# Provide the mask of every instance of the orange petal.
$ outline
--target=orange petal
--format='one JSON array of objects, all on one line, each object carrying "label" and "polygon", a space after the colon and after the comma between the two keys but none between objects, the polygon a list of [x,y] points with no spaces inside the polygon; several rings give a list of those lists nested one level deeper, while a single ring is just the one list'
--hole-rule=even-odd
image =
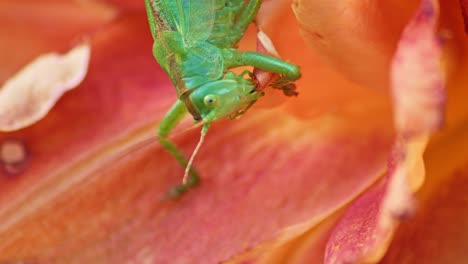
[{"label": "orange petal", "polygon": [[[148,125],[159,120],[174,99],[173,89],[167,76],[157,66],[151,53],[151,35],[149,34],[145,19],[142,15],[140,19],[128,18],[111,26],[92,40],[91,45],[93,51],[90,63],[88,76],[80,86],[64,96],[46,117],[31,127],[11,133],[1,133],[1,139],[8,141],[13,138],[25,143],[28,155],[28,163],[17,179],[10,179],[5,171],[0,179],[2,191],[0,195],[0,207],[7,206],[16,194],[33,195],[33,192],[27,194],[24,188],[40,188],[41,184],[60,182],[67,178],[67,171],[80,162],[84,162],[93,153],[115,141],[119,142],[125,135],[131,138],[136,135],[136,127],[140,127],[144,124]],[[118,148],[109,152],[109,159],[120,149]],[[115,40],[126,45],[115,45]]]},{"label": "orange petal", "polygon": [[[392,138],[388,122],[369,117],[364,124],[335,115],[318,116],[315,120],[299,119],[280,108],[251,110],[244,118],[236,121],[223,121],[213,125],[195,165],[203,175],[201,185],[177,201],[160,200],[169,187],[180,182],[184,169],[156,143],[117,159],[144,136],[154,132],[154,124],[175,99],[175,92],[166,75],[157,65],[151,54],[152,43],[144,14],[133,14],[113,25],[92,39],[93,54],[88,76],[81,86],[65,96],[45,118],[33,126],[11,134],[3,134],[2,138],[16,138],[25,143],[29,156],[23,172],[13,177],[0,177],[0,220],[0,241],[1,261],[32,260],[38,262],[81,263],[164,262],[191,261],[195,263],[219,262],[263,241],[277,238],[285,242],[307,230],[364,190],[381,175]],[[177,136],[177,144],[187,153],[193,149],[198,132],[190,131]],[[293,229],[298,224],[303,224],[306,229]]]},{"label": "orange petal", "polygon": [[393,151],[400,157],[393,168],[388,168],[393,174],[390,180],[383,206],[383,210],[389,212],[390,220],[392,215],[405,215],[412,210],[411,192],[419,189],[424,179],[424,164],[422,158],[430,134],[441,126],[444,118],[445,110],[445,82],[440,63],[442,56],[442,46],[436,35],[437,21],[439,15],[438,2],[431,0],[422,0],[418,11],[404,30],[394,57],[391,69],[395,125],[398,133],[398,137]]},{"label": "orange petal", "polygon": [[369,88],[387,90],[389,82],[390,62],[402,30],[416,10],[419,1],[415,0],[383,1],[364,1],[358,0],[334,2],[315,0],[295,0],[293,6],[301,32],[309,45],[313,47],[322,58],[346,77]]},{"label": "orange petal", "polygon": [[42,55],[29,64],[14,76],[7,81],[0,89],[0,131],[11,131],[21,129],[34,123],[44,117],[62,95],[66,92],[76,87],[84,78],[88,68],[90,52],[90,47],[86,44],[81,44],[68,52],[67,54],[61,55],[54,53]]},{"label": "orange petal", "polygon": [[397,159],[394,164],[390,164],[389,171],[391,175],[383,203],[380,223],[382,227],[391,230],[395,217],[408,215],[412,210],[412,193],[419,189],[423,182],[425,175],[423,155],[430,134],[441,127],[445,112],[445,79],[441,70],[442,46],[436,34],[437,22],[439,15],[438,3],[433,0],[422,0],[418,11],[404,30],[394,57],[392,67],[392,87],[394,107],[395,124],[398,134],[394,149]]},{"label": "orange petal", "polygon": [[392,74],[396,119],[395,123],[399,134],[397,138],[389,164],[389,171],[387,179],[354,203],[337,227],[327,246],[327,263],[336,263],[361,261],[376,262],[383,256],[397,226],[399,221],[412,213],[413,206],[412,193],[419,189],[423,182],[425,173],[422,156],[426,147],[429,134],[440,126],[444,111],[444,82],[439,65],[441,57],[441,46],[435,35],[436,20],[438,16],[437,3],[429,0],[422,0],[420,7],[415,15],[404,31],[397,50],[392,67]]},{"label": "orange petal", "polygon": [[323,263],[324,259],[324,253],[326,244],[332,230],[337,221],[342,215],[342,210],[338,210],[338,211],[321,222],[310,228],[293,239],[279,243],[272,243],[272,241],[268,241],[259,245],[252,250],[238,256],[226,263],[236,263],[275,264],[284,264],[282,263],[295,264]]},{"label": "orange petal", "polygon": [[[439,140],[429,145],[425,155],[427,167],[427,180],[424,186],[418,194],[418,209],[411,221],[406,221],[401,224],[389,249],[382,263],[397,263],[403,260],[409,263],[426,263],[430,264],[441,263],[464,263],[466,259],[466,246],[468,239],[468,231],[466,223],[468,220],[466,190],[468,186],[468,142],[466,121],[455,128],[444,132]],[[464,92],[464,102],[468,93]],[[460,87],[465,87],[465,84],[460,83]]]},{"label": "orange petal", "polygon": [[407,218],[412,212],[412,196],[409,195],[415,189],[409,189],[406,179],[410,176],[418,176],[425,171],[421,170],[422,162],[421,158],[426,142],[422,142],[423,145],[412,143],[409,147],[406,142],[398,143],[394,146],[393,153],[389,162],[389,171],[387,177],[379,182],[364,194],[351,205],[334,230],[330,237],[325,254],[325,263],[329,264],[340,263],[355,263],[359,262],[374,263],[381,259],[385,253],[387,248],[391,241],[393,233],[399,221]]},{"label": "orange petal", "polygon": [[95,2],[104,2],[110,5],[119,9],[119,11],[124,12],[140,12],[145,10],[145,6],[143,1],[125,0],[99,0]]},{"label": "orange petal", "polygon": [[92,1],[72,1],[50,0],[39,1],[29,0],[18,1],[12,0],[1,0],[0,5],[0,47],[2,55],[0,74],[0,83],[4,82],[25,65],[35,58],[44,53],[67,50],[74,46],[83,39],[83,35],[90,34],[101,26],[115,17],[115,11],[111,8]]},{"label": "orange petal", "polygon": [[[274,99],[282,104],[285,110],[293,113],[300,118],[311,119],[323,114],[344,116],[358,120],[373,119],[381,119],[388,123],[391,118],[390,102],[387,94],[374,91],[350,81],[321,59],[307,44],[298,29],[298,25],[291,6],[292,1],[285,0],[267,1],[263,3],[257,18],[258,27],[269,36],[281,57],[301,67],[302,77],[296,82],[299,94],[296,98],[286,98],[278,91],[279,97],[272,96],[276,91],[266,90],[266,97],[258,101],[258,106],[262,107]],[[352,61],[361,61],[361,58],[354,57]],[[320,12],[314,11],[309,15],[313,16]]]},{"label": "orange petal", "polygon": [[[410,263],[414,262],[429,263],[461,263],[465,260],[466,252],[466,231],[464,222],[467,218],[465,197],[468,141],[467,134],[468,107],[466,101],[468,94],[466,87],[468,80],[468,62],[465,51],[458,55],[457,60],[459,61],[457,70],[448,81],[447,123],[439,133],[431,141],[424,156],[426,164],[427,178],[422,189],[417,194],[417,209],[414,218],[407,222],[403,222],[396,233],[394,241],[382,263],[394,263],[398,260],[404,259]],[[466,50],[468,42],[465,38],[459,39],[455,38],[449,43],[451,47],[462,47]],[[454,27],[464,37],[462,23],[460,19],[458,24],[447,27],[455,32]],[[445,14],[445,16],[455,18],[460,10],[455,8],[450,8],[451,13]],[[458,3],[452,2],[453,7]]]},{"label": "orange petal", "polygon": [[[369,185],[383,170],[387,149],[383,134],[371,128],[359,132],[337,120],[325,122],[321,125],[295,120],[289,115],[278,110],[257,112],[236,122],[222,122],[214,125],[200,154],[196,166],[203,174],[201,187],[193,190],[177,202],[160,200],[169,187],[180,182],[184,170],[157,144],[153,144],[115,163],[107,163],[108,169],[82,175],[77,171],[68,169],[65,180],[66,188],[49,185],[37,190],[35,196],[45,200],[52,192],[57,194],[41,205],[36,202],[34,206],[18,203],[27,197],[18,193],[9,199],[7,208],[15,208],[8,214],[2,214],[2,219],[10,225],[0,233],[0,241],[9,241],[0,245],[0,249],[9,255],[2,255],[7,259],[29,256],[70,263],[92,262],[97,259],[103,259],[110,263],[135,261],[141,258],[157,263],[175,262],[189,259],[195,263],[213,263],[226,259],[262,241],[275,238],[278,233],[287,238],[301,234],[296,231],[289,233],[289,227],[304,223],[311,227]],[[185,150],[192,150],[198,132],[192,130],[177,142]],[[25,246],[32,249],[24,254],[20,252]],[[81,163],[82,169],[88,170],[89,163]],[[105,252],[116,252],[110,255]]]}]

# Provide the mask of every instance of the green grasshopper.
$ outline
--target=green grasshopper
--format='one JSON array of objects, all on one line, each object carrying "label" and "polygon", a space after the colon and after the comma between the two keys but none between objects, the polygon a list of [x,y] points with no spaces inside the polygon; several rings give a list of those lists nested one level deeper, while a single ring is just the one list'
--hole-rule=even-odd
[{"label": "green grasshopper", "polygon": [[[174,197],[183,193],[198,183],[199,177],[196,171],[191,166],[195,154],[201,145],[211,123],[216,120],[226,117],[233,119],[244,114],[264,93],[256,90],[256,80],[252,72],[247,70],[238,75],[227,70],[242,66],[252,66],[258,69],[276,73],[280,76],[273,85],[277,88],[286,87],[291,87],[291,83],[299,78],[301,74],[298,66],[286,62],[278,58],[255,52],[242,52],[235,48],[247,29],[254,19],[261,5],[261,0],[185,0],[145,0],[146,8],[151,32],[154,40],[153,53],[157,61],[170,77],[179,98],[165,116],[158,129],[158,138],[161,145],[176,158],[179,163],[186,168],[182,184],[171,190],[170,195]],[[200,141],[188,162],[178,149],[168,138],[170,133],[189,111],[196,122],[203,125]]]}]

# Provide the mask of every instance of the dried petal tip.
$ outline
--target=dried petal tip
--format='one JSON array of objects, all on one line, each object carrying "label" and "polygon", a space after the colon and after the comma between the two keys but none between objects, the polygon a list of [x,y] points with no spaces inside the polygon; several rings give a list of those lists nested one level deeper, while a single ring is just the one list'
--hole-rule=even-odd
[{"label": "dried petal tip", "polygon": [[[270,38],[262,31],[259,31],[257,35],[257,52],[263,53],[277,57],[280,57]],[[272,72],[265,71],[261,69],[255,68],[253,72],[257,81],[258,85],[257,86],[256,91],[262,91],[272,83],[279,75]]]},{"label": "dried petal tip", "polygon": [[276,57],[280,57],[279,54],[273,44],[273,43],[266,33],[262,32],[264,31],[259,31],[257,35],[257,38],[261,47],[266,51],[266,53]]},{"label": "dried petal tip", "polygon": [[0,131],[12,131],[20,129],[35,123],[46,115],[58,100],[65,92],[74,88],[81,83],[85,76],[88,68],[90,53],[90,48],[88,44],[80,44],[64,55],[59,55],[55,53],[50,53],[42,55],[26,66],[15,75],[5,82],[2,88],[0,88]]}]

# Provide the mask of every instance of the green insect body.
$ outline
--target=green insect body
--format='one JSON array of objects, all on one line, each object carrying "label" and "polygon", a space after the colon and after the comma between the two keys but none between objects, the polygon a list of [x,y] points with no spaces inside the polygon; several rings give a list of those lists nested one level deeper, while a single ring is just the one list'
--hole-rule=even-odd
[{"label": "green insect body", "polygon": [[169,134],[188,112],[196,121],[203,124],[202,137],[205,135],[211,123],[221,118],[227,117],[234,118],[244,113],[258,99],[262,96],[263,92],[255,91],[256,85],[252,72],[246,71],[239,75],[233,74],[229,69],[242,66],[249,66],[280,74],[279,78],[274,85],[286,87],[301,76],[297,66],[274,57],[255,52],[246,52],[238,51],[235,47],[243,36],[248,26],[254,19],[261,5],[261,0],[223,0],[145,0],[149,23],[154,42],[153,53],[157,61],[170,77],[177,91],[178,99],[163,119],[158,130],[158,138],[163,147],[171,153],[181,165],[185,167],[189,177],[184,176],[183,183],[172,190],[170,195],[177,196],[198,183],[198,174],[191,166],[192,158],[189,163],[178,149],[168,138]]}]

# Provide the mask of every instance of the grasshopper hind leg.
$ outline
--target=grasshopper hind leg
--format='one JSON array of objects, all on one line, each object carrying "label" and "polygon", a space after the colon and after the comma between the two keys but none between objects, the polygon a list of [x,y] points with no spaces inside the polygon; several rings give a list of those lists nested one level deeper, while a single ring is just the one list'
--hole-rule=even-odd
[{"label": "grasshopper hind leg", "polygon": [[[178,162],[181,166],[185,168],[188,163],[185,157],[175,145],[173,142],[168,139],[168,136],[175,127],[184,117],[187,113],[187,110],[185,106],[182,101],[178,100],[171,108],[166,115],[160,125],[158,129],[158,139],[160,143]],[[169,190],[167,194],[166,194],[168,198],[177,198],[190,189],[198,185],[199,181],[199,176],[194,168],[189,168],[189,177],[186,183],[175,186]]]}]

